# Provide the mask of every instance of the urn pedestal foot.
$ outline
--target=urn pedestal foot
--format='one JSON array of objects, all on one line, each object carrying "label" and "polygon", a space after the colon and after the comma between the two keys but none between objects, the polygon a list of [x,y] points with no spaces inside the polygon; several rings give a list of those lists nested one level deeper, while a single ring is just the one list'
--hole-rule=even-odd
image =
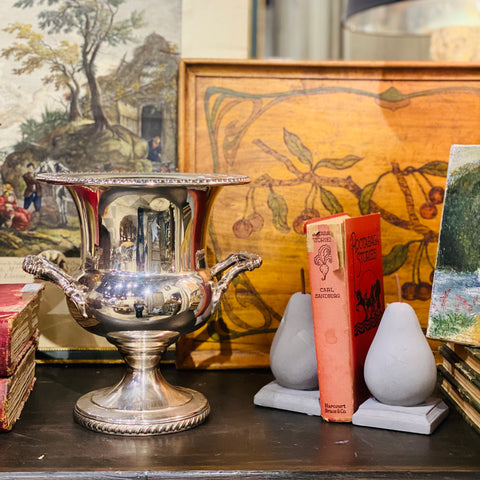
[{"label": "urn pedestal foot", "polygon": [[160,359],[165,350],[178,336],[178,332],[168,331],[150,331],[111,332],[106,338],[117,347],[124,358],[127,365],[125,374],[117,385],[87,393],[78,400],[74,409],[74,418],[81,425],[97,432],[120,435],[157,435],[178,432],[192,428],[202,423],[210,413],[210,406],[204,395],[191,389],[170,385],[163,377],[159,368]]},{"label": "urn pedestal foot", "polygon": [[74,417],[76,422],[89,429],[102,433],[117,435],[130,435],[135,436],[158,435],[179,432],[193,428],[204,422],[210,411],[210,407],[206,398],[199,392],[187,388],[174,387],[189,399],[184,405],[175,405],[156,410],[121,410],[109,408],[96,403],[95,398],[98,394],[103,395],[108,389],[94,391],[84,395],[78,400],[74,409]]}]

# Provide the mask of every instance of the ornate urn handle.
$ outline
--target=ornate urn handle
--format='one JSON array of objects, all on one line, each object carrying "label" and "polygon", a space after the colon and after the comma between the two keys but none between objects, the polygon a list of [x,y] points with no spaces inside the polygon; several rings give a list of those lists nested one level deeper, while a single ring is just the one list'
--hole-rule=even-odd
[{"label": "ornate urn handle", "polygon": [[225,260],[218,263],[211,268],[210,272],[213,277],[229,269],[212,288],[212,311],[215,310],[219,303],[222,295],[227,289],[232,280],[239,274],[245,271],[251,271],[261,266],[262,262],[262,258],[258,255],[245,252],[240,252],[229,255]]},{"label": "ornate urn handle", "polygon": [[86,288],[76,281],[64,271],[43,257],[35,255],[29,255],[24,258],[22,269],[26,272],[33,275],[40,280],[49,281],[55,284],[63,290],[65,294],[74,304],[83,317],[88,318],[86,307],[86,297],[85,299]]}]

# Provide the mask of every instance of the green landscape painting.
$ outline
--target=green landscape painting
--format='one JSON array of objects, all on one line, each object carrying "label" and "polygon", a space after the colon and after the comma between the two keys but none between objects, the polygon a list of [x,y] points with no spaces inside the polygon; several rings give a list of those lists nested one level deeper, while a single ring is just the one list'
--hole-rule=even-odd
[{"label": "green landscape painting", "polygon": [[436,267],[435,271],[427,333],[428,338],[460,343],[480,347],[480,176],[480,145],[453,145],[451,151],[448,172]]}]

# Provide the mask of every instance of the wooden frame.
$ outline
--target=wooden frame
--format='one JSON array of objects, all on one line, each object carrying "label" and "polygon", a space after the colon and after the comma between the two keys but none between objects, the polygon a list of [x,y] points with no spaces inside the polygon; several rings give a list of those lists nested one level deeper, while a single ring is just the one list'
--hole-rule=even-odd
[{"label": "wooden frame", "polygon": [[373,63],[343,62],[309,63],[247,61],[205,61],[185,60],[180,64],[179,167],[183,171],[243,173],[252,178],[250,185],[224,188],[218,197],[211,216],[209,246],[212,263],[234,251],[251,251],[262,255],[264,262],[260,269],[240,276],[224,297],[220,314],[205,327],[179,341],[177,348],[177,362],[180,367],[224,368],[268,365],[270,344],[290,295],[301,289],[301,269],[308,273],[302,222],[305,218],[346,210],[352,215],[380,212],[382,216],[382,238],[386,303],[402,298],[415,308],[422,327],[426,327],[448,159],[451,144],[480,144],[480,69],[472,65],[429,63]]}]

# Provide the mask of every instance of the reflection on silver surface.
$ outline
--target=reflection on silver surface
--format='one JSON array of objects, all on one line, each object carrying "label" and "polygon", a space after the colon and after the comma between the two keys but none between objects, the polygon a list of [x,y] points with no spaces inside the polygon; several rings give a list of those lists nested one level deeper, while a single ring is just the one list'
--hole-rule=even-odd
[{"label": "reflection on silver surface", "polygon": [[[80,325],[93,333],[105,336],[119,348],[129,366],[123,382],[116,392],[123,392],[120,403],[131,406],[132,398],[142,397],[131,381],[132,376],[142,379],[159,396],[154,404],[159,405],[167,401],[158,393],[167,388],[157,369],[162,351],[180,335],[193,331],[206,322],[219,303],[222,294],[237,274],[260,267],[261,259],[256,254],[236,253],[211,268],[206,264],[205,245],[207,221],[214,200],[221,186],[246,183],[250,180],[245,176],[178,174],[69,174],[38,175],[38,180],[65,185],[71,193],[79,213],[82,237],[82,265],[71,277],[43,257],[29,256],[25,258],[24,269],[38,278],[56,283],[66,294],[72,315]],[[99,398],[107,398],[110,394],[92,395],[78,404],[75,411],[77,420],[90,428],[108,433],[140,434],[165,433],[194,426],[199,418],[205,419],[205,405],[191,417],[190,407],[183,407],[181,427],[164,412],[156,416],[145,406],[145,421],[134,422],[121,408],[115,414],[107,404],[99,406]],[[181,404],[195,404],[181,395]],[[145,358],[155,358],[153,368]],[[178,398],[170,392],[169,399]],[[131,357],[137,358],[133,366]]]}]

